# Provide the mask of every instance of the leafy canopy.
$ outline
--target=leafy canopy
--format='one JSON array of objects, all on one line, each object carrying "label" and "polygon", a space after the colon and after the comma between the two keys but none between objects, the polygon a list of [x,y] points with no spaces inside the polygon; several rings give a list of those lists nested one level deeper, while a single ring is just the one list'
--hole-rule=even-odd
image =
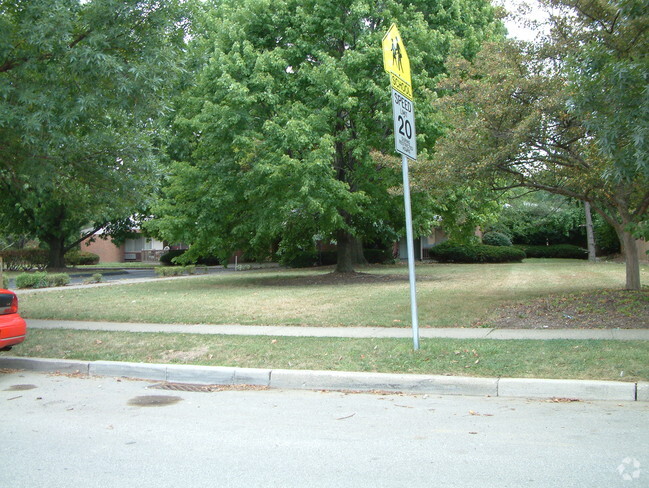
[{"label": "leafy canopy", "polygon": [[[392,21],[398,24],[411,60],[417,115],[418,148],[423,155],[430,151],[441,130],[431,112],[436,77],[444,71],[444,59],[452,42],[459,42],[466,56],[474,54],[481,41],[499,30],[490,5],[478,0],[447,0],[440,2],[285,0],[224,1],[206,13],[209,44],[197,38],[196,47],[204,57],[193,87],[182,97],[170,154],[176,160],[165,191],[166,199],[156,212],[160,217],[149,227],[168,240],[180,240],[193,244],[189,255],[217,254],[224,258],[237,248],[262,255],[278,244],[281,255],[313,248],[315,240],[343,242],[349,237],[364,240],[393,240],[403,228],[402,202],[398,190],[401,174],[372,153],[392,154],[393,148],[389,80],[382,67],[381,40]],[[429,206],[427,215],[420,207],[418,225],[431,220],[430,200],[424,195],[414,196],[415,206]]]},{"label": "leafy canopy", "polygon": [[154,146],[159,133],[156,121],[164,110],[165,95],[176,70],[185,30],[185,9],[177,0],[41,0],[19,1],[1,0],[0,5],[0,130],[0,186],[3,196],[0,206],[0,228],[38,238],[50,247],[52,266],[61,266],[63,253],[76,242],[83,225],[96,229],[129,216],[145,205],[157,173]]},{"label": "leafy canopy", "polygon": [[444,113],[450,130],[436,148],[436,159],[458,177],[487,183],[495,189],[525,187],[549,192],[588,202],[616,230],[627,259],[627,288],[640,289],[638,257],[632,231],[645,225],[649,205],[649,178],[646,139],[647,78],[649,74],[647,51],[649,30],[646,0],[552,0],[547,3],[559,8],[551,19],[553,29],[549,38],[537,45],[511,41],[487,44],[472,63],[458,57],[448,63],[449,75],[441,87],[450,95],[438,102],[438,108]]}]

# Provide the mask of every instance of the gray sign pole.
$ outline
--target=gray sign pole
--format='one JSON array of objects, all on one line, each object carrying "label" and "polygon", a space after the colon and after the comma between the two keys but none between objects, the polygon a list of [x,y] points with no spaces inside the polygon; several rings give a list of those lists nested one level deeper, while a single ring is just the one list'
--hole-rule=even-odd
[{"label": "gray sign pole", "polygon": [[395,24],[392,24],[382,41],[384,68],[390,75],[392,94],[393,117],[395,141],[395,150],[402,154],[402,163],[406,225],[408,261],[410,288],[411,311],[414,345],[415,350],[419,350],[419,334],[416,292],[414,245],[409,179],[408,172],[408,159],[417,160],[415,121],[413,98],[409,59],[401,37]]},{"label": "gray sign pole", "polygon": [[402,154],[402,166],[405,210],[406,222],[407,245],[410,291],[411,310],[414,350],[419,350],[419,333],[416,291],[414,244],[414,240],[412,226],[412,218],[408,168],[408,160],[406,156]]}]

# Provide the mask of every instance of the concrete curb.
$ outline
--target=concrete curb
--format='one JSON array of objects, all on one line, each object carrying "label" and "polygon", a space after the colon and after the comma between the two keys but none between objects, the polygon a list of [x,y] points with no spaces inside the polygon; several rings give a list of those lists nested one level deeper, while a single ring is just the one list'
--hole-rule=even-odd
[{"label": "concrete curb", "polygon": [[79,373],[95,376],[122,377],[176,383],[227,385],[254,385],[282,389],[379,391],[401,392],[423,394],[481,396],[529,398],[566,398],[580,400],[624,401],[649,401],[649,382],[632,383],[612,381],[538,379],[514,378],[482,378],[424,375],[324,371],[255,369],[239,368],[98,361],[93,362],[36,358],[0,357],[0,368],[27,370],[41,372]]}]

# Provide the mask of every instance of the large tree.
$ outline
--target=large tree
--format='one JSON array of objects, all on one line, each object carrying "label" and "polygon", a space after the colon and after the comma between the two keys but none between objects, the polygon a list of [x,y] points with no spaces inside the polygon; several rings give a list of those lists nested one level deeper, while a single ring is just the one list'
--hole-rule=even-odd
[{"label": "large tree", "polygon": [[[389,82],[382,65],[381,40],[391,23],[396,21],[405,40],[412,67],[417,115],[418,147],[424,155],[440,132],[430,111],[436,77],[443,71],[443,62],[452,42],[460,42],[463,54],[470,58],[482,40],[498,30],[490,5],[482,0],[407,1],[331,0],[224,0],[208,13],[208,49],[204,39],[195,39],[204,58],[202,68],[196,75],[195,84],[182,99],[171,155],[176,161],[165,192],[166,199],[156,212],[159,217],[149,227],[166,239],[191,243],[189,257],[212,252],[225,259],[236,248],[265,254],[274,245],[285,255],[314,247],[315,240],[337,243],[339,272],[349,272],[361,241],[394,237],[403,226],[402,198],[390,189],[400,186],[400,172],[370,156],[372,151],[391,152],[393,146]],[[414,195],[414,204],[428,199]]]},{"label": "large tree", "polygon": [[125,219],[147,205],[153,182],[160,176],[156,166],[155,146],[159,131],[156,120],[164,109],[165,91],[177,70],[186,26],[184,8],[180,0],[1,0],[0,5],[0,191],[0,228],[38,238],[50,251],[50,267],[65,267],[64,253],[82,239],[81,228],[89,228],[89,234],[107,225]]},{"label": "large tree", "polygon": [[640,272],[634,230],[646,220],[649,203],[649,162],[647,158],[647,90],[649,33],[646,0],[551,0],[554,7],[551,35],[541,43],[529,44],[514,41],[488,44],[471,64],[459,57],[449,64],[450,75],[443,85],[448,94],[438,105],[452,128],[435,149],[437,161],[454,169],[462,180],[472,179],[488,182],[497,189],[524,187],[546,191],[589,202],[594,210],[615,228],[626,256],[628,289],[640,289]]}]

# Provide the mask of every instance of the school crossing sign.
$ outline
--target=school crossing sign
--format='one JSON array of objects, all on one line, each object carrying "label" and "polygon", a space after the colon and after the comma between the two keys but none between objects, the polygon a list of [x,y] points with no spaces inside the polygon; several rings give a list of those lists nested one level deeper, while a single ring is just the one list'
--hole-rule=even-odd
[{"label": "school crossing sign", "polygon": [[413,96],[409,59],[400,34],[395,24],[392,25],[382,40],[384,68],[390,75],[390,80],[392,91],[392,97],[395,143],[395,150],[410,159],[417,160],[415,122]]},{"label": "school crossing sign", "polygon": [[409,59],[400,34],[395,24],[392,24],[382,41],[384,68],[390,75],[392,88],[397,90],[407,98],[411,100],[413,99]]},{"label": "school crossing sign", "polygon": [[416,160],[417,155],[414,108],[409,59],[403,41],[395,24],[392,24],[382,41],[382,45],[384,68],[390,75],[392,99],[395,141],[395,148],[402,156],[402,163],[404,198],[404,202],[406,222],[406,238],[408,253],[408,261],[414,350],[419,350],[419,336],[414,259],[414,241],[412,227],[412,216],[410,198],[410,189],[408,171],[408,158]]}]

